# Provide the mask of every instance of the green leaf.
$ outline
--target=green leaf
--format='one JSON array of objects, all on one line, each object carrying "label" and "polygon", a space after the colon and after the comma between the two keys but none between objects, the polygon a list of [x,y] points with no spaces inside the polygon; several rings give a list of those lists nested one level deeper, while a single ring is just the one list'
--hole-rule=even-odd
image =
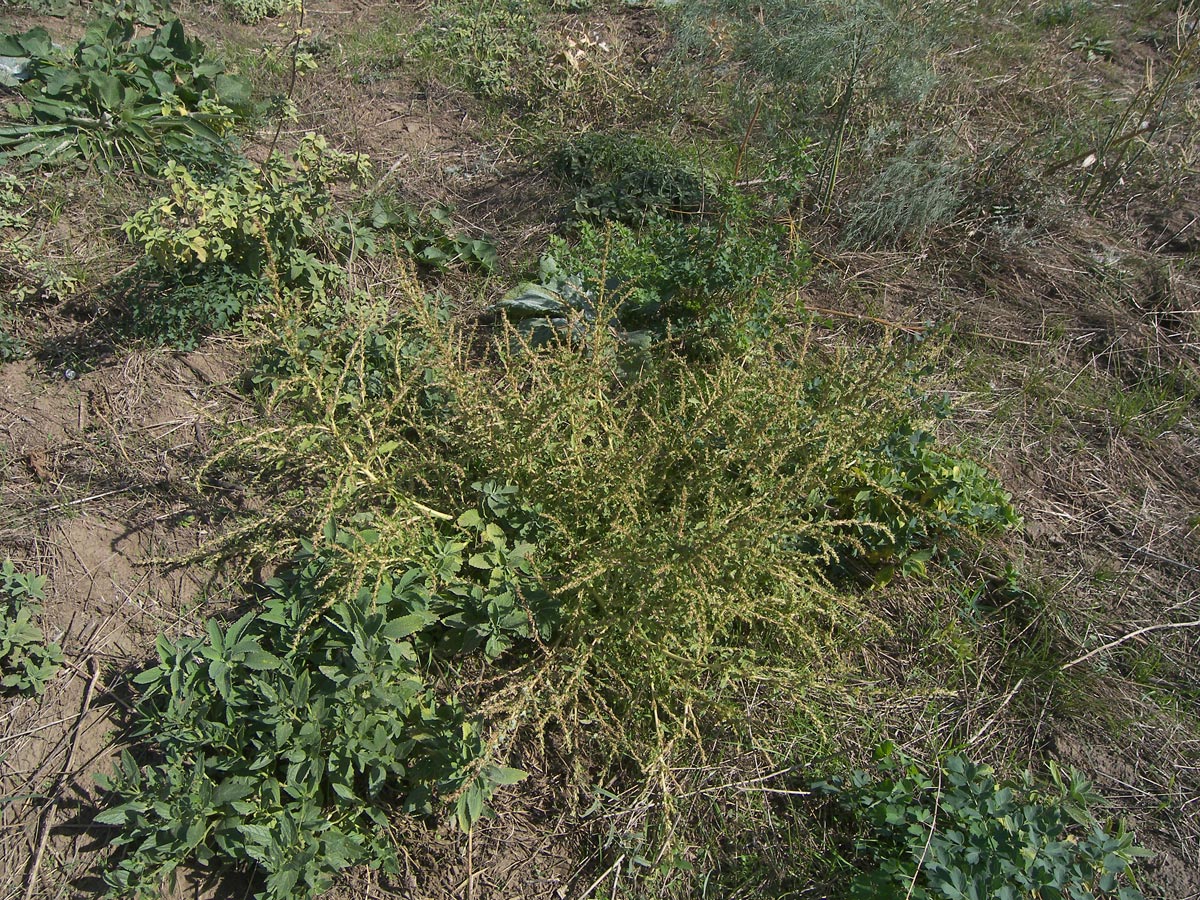
[{"label": "green leaf", "polygon": [[163,678],[165,674],[164,670],[160,667],[154,667],[144,671],[133,677],[132,683],[142,686],[152,684],[157,682]]},{"label": "green leaf", "polygon": [[255,788],[255,780],[247,777],[233,777],[225,780],[213,791],[212,800],[214,804],[229,803],[241,800],[253,793]]},{"label": "green leaf", "polygon": [[92,821],[98,824],[121,826],[125,824],[130,814],[136,814],[142,812],[145,808],[143,804],[136,802],[130,802],[97,814]]},{"label": "green leaf", "polygon": [[120,80],[111,74],[97,71],[90,71],[87,75],[94,95],[104,109],[118,111],[122,105],[124,92]]},{"label": "green leaf", "polygon": [[528,773],[522,770],[514,768],[499,766],[491,766],[486,769],[488,779],[492,784],[500,786],[516,784],[528,777]]},{"label": "green leaf", "polygon": [[253,649],[246,652],[241,661],[243,665],[252,670],[259,671],[267,671],[278,669],[282,663],[281,659],[270,652],[259,649]]},{"label": "green leaf", "polygon": [[394,640],[401,640],[437,622],[439,617],[429,611],[418,611],[389,621],[382,632],[385,637]]},{"label": "green leaf", "polygon": [[250,107],[252,96],[252,88],[249,81],[241,77],[222,73],[217,75],[213,82],[213,88],[220,102],[236,111],[244,111]]}]

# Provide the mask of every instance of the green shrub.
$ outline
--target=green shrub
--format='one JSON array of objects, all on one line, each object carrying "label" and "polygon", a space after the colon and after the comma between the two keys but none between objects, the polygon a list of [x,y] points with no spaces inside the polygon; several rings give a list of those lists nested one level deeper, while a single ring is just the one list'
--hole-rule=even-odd
[{"label": "green shrub", "polygon": [[12,691],[41,694],[61,666],[62,654],[58,644],[46,642],[42,630],[33,623],[33,618],[41,613],[40,601],[44,599],[44,577],[24,574],[17,571],[11,560],[6,559],[0,568],[0,687],[6,692]]},{"label": "green shrub", "polygon": [[[126,753],[114,778],[100,778],[114,802],[96,821],[121,828],[112,845],[124,851],[107,874],[113,895],[152,896],[179,865],[222,863],[249,867],[266,880],[258,897],[286,900],[322,893],[341,869],[363,863],[396,871],[396,849],[387,815],[394,810],[423,815],[448,806],[465,830],[487,811],[486,802],[495,787],[521,779],[523,773],[494,764],[483,744],[483,733],[440,677],[447,664],[460,664],[472,653],[492,661],[521,644],[550,638],[555,615],[530,574],[536,516],[506,485],[475,484],[478,502],[454,521],[423,517],[403,531],[327,528],[320,549],[306,545],[289,572],[267,584],[271,594],[261,611],[248,613],[228,628],[210,620],[205,636],[158,640],[158,664],[132,679],[140,693],[132,724],[151,755],[143,766]],[[368,568],[354,568],[364,556],[377,562]]]},{"label": "green shrub", "polygon": [[618,133],[589,133],[557,149],[552,159],[553,170],[565,188],[572,193],[572,213],[574,217],[595,222],[612,221],[638,227],[647,219],[665,216],[688,216],[720,210],[715,187],[707,176],[681,161],[676,152],[634,135]]},{"label": "green shrub", "polygon": [[163,284],[148,300],[143,292],[134,294],[131,326],[136,334],[188,347],[209,331],[222,330],[237,322],[245,310],[287,293],[316,306],[331,302],[347,276],[337,256],[350,253],[350,244],[361,237],[345,218],[334,214],[331,188],[336,180],[366,176],[365,161],[330,149],[323,138],[307,135],[290,158],[277,153],[261,167],[243,158],[231,159],[220,176],[197,173],[171,160],[163,173],[170,192],[131,216],[124,225],[125,234],[145,252],[152,264],[142,275]]},{"label": "green shrub", "polygon": [[22,99],[9,105],[9,117],[19,123],[0,127],[0,162],[15,158],[31,166],[65,163],[83,159],[107,168],[123,166],[152,171],[168,156],[223,156],[226,149],[224,136],[250,107],[249,85],[241,79],[227,74],[221,61],[209,55],[200,40],[186,37],[179,19],[167,19],[148,34],[138,35],[135,18],[126,13],[110,12],[91,22],[81,40],[68,52],[57,49],[45,29],[38,27],[19,35],[0,35],[0,55],[30,57],[30,78],[18,88]]},{"label": "green shrub", "polygon": [[918,900],[1044,900],[1052,898],[1141,900],[1142,894],[1128,884],[1134,859],[1146,855],[1120,825],[1112,834],[1095,821],[1087,807],[1099,800],[1083,777],[1074,770],[1066,777],[1052,765],[1053,786],[1049,790],[1037,788],[1028,772],[1020,782],[998,782],[991,768],[956,755],[946,758],[934,773],[885,747],[882,779],[860,770],[846,782],[838,779],[813,786],[819,791],[833,796],[861,822],[863,831],[856,848],[865,867],[850,884],[849,897],[864,900],[909,897]]},{"label": "green shrub", "polygon": [[[274,388],[272,408],[292,411],[289,425],[271,434],[248,433],[222,464],[322,488],[306,495],[293,515],[311,521],[318,510],[348,517],[363,509],[404,522],[418,509],[459,509],[471,483],[491,478],[513,483],[539,516],[535,577],[559,610],[560,630],[551,647],[539,647],[508,700],[489,704],[520,722],[523,711],[570,729],[575,716],[597,723],[590,734],[646,763],[659,735],[724,707],[718,695],[735,689],[733,671],[795,671],[817,661],[863,621],[856,599],[836,586],[843,559],[869,554],[868,533],[891,535],[897,508],[915,519],[902,552],[909,553],[956,530],[1000,525],[984,503],[956,496],[965,489],[993,499],[999,492],[991,478],[956,475],[948,456],[924,456],[929,471],[867,486],[864,472],[887,470],[890,439],[930,417],[906,349],[892,344],[831,358],[816,355],[804,328],[777,329],[743,345],[725,345],[697,366],[665,344],[636,375],[623,365],[621,337],[609,326],[614,310],[599,303],[591,317],[569,312],[566,332],[535,349],[502,319],[492,341],[433,310],[409,283],[387,304],[401,316],[344,322],[340,333],[318,329],[290,348],[286,364],[259,377]],[[869,522],[870,504],[851,505],[869,486],[889,520]],[[893,563],[880,539],[873,565]],[[750,312],[734,306],[735,325]]]}]

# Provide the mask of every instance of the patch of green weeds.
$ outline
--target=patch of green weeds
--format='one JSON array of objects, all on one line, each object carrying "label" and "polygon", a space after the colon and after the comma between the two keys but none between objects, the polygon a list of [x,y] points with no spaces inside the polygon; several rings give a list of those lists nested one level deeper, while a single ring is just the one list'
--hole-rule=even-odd
[{"label": "patch of green weeds", "polygon": [[355,242],[367,239],[349,219],[335,215],[330,190],[338,179],[366,177],[365,160],[332,150],[322,138],[309,135],[289,158],[277,153],[261,167],[241,158],[231,160],[220,176],[196,173],[172,160],[163,173],[170,192],[126,220],[125,233],[150,259],[141,277],[162,284],[149,298],[144,290],[133,294],[128,326],[136,335],[182,346],[192,345],[205,334],[233,326],[246,310],[285,293],[294,294],[311,304],[328,303],[347,275],[338,258],[353,253]]},{"label": "patch of green weeds", "polygon": [[86,160],[106,169],[126,165],[140,171],[154,170],[164,157],[222,155],[226,146],[225,136],[249,109],[249,87],[244,81],[225,72],[224,63],[209,55],[201,40],[187,37],[178,19],[167,19],[148,34],[139,34],[135,17],[110,11],[91,22],[82,39],[67,51],[56,47],[47,31],[39,27],[18,35],[0,35],[0,55],[29,58],[29,77],[18,89],[21,99],[9,104],[9,119],[19,123],[0,126],[0,161],[15,159],[30,167]]},{"label": "patch of green weeds", "polygon": [[339,42],[352,78],[357,84],[370,84],[394,77],[414,51],[414,43],[409,36],[419,28],[402,10],[390,9],[373,19],[371,27],[361,28],[340,36]]},{"label": "patch of green weeds", "polygon": [[23,195],[21,183],[14,174],[6,172],[0,172],[0,229],[14,229],[27,227],[29,223]]},{"label": "patch of green weeds", "polygon": [[923,573],[925,563],[942,537],[964,527],[998,531],[1019,527],[1022,521],[1013,506],[1011,495],[1002,489],[993,476],[975,462],[938,451],[933,432],[902,426],[881,444],[860,454],[860,480],[847,486],[838,497],[838,505],[848,519],[865,524],[865,528],[850,526],[855,539],[852,558],[867,562],[873,570],[887,574],[892,561],[896,561],[905,574]]},{"label": "patch of green weeds", "polygon": [[[114,779],[100,779],[115,801],[96,821],[121,828],[112,845],[124,851],[107,875],[113,895],[156,896],[162,882],[187,862],[246,865],[266,879],[261,898],[313,897],[327,889],[338,871],[362,863],[396,872],[396,848],[387,814],[396,810],[421,815],[448,806],[465,830],[487,812],[486,800],[497,786],[516,782],[525,774],[491,762],[478,725],[438,680],[445,665],[476,653],[494,661],[522,642],[550,638],[554,613],[530,574],[536,516],[508,486],[476,484],[479,502],[452,521],[423,520],[404,534],[370,529],[363,516],[353,532],[327,527],[320,550],[307,545],[287,573],[269,582],[267,602],[226,628],[211,620],[204,636],[158,641],[158,663],[132,679],[139,694],[133,725],[152,755],[142,766],[127,752]],[[377,560],[368,570],[355,567],[365,556]]]},{"label": "patch of green weeds", "polygon": [[6,361],[23,357],[28,353],[25,343],[15,332],[19,328],[18,315],[37,300],[61,301],[75,294],[80,284],[80,274],[43,252],[44,236],[30,237],[37,232],[32,226],[33,204],[26,197],[20,181],[9,173],[0,173],[0,272],[4,286],[0,288],[0,360]]},{"label": "patch of green weeds", "polygon": [[256,24],[268,18],[275,18],[296,7],[296,0],[223,0],[224,7],[237,19],[248,24]]},{"label": "patch of green weeds", "polygon": [[816,790],[833,797],[862,824],[855,849],[861,868],[850,885],[849,897],[865,900],[891,897],[1018,900],[1023,897],[1070,897],[1079,900],[1140,900],[1142,893],[1131,885],[1133,862],[1148,853],[1135,845],[1122,825],[1107,831],[1089,810],[1102,800],[1081,773],[1050,767],[1051,786],[1039,788],[1029,772],[1016,782],[999,781],[989,766],[976,764],[960,755],[947,756],[933,771],[896,752],[889,744],[881,750],[882,777],[862,771],[815,785]]},{"label": "patch of green weeds", "polygon": [[1084,60],[1089,62],[1099,59],[1110,59],[1114,52],[1114,41],[1095,35],[1085,35],[1072,42],[1070,48],[1080,54]]},{"label": "patch of green weeds", "polygon": [[1039,27],[1046,28],[1062,27],[1077,22],[1080,18],[1089,14],[1094,10],[1094,4],[1089,0],[1059,0],[1044,6],[1036,13],[1034,21]]},{"label": "patch of green weeds", "polygon": [[738,222],[689,223],[660,218],[646,219],[638,230],[618,223],[600,227],[583,222],[573,242],[555,238],[543,266],[576,284],[596,304],[606,298],[616,306],[617,319],[626,330],[648,330],[662,338],[668,329],[699,329],[699,333],[725,331],[733,324],[732,306],[755,307],[760,317],[769,315],[774,304],[770,292],[801,283],[809,261],[804,247],[787,247],[788,231],[784,226],[766,227],[756,233]]},{"label": "patch of green weeds", "polygon": [[41,695],[61,666],[62,654],[58,644],[46,642],[43,632],[32,620],[42,612],[41,603],[44,599],[44,577],[19,572],[9,558],[0,567],[0,690]]},{"label": "patch of green weeds", "polygon": [[640,225],[648,217],[674,216],[685,217],[718,211],[718,203],[714,182],[698,167],[684,162],[676,150],[633,134],[597,132],[584,135],[560,147],[552,157],[553,170],[563,187],[572,195],[572,215],[579,220],[620,222],[632,226]]},{"label": "patch of green weeds", "polygon": [[423,211],[407,204],[398,207],[384,200],[375,201],[370,222],[375,231],[395,233],[401,247],[420,265],[440,271],[461,265],[489,272],[495,271],[498,261],[495,244],[487,237],[473,238],[461,231],[454,221],[451,210],[445,206],[435,205]]},{"label": "patch of green weeds", "polygon": [[416,34],[416,50],[437,68],[445,66],[450,77],[467,90],[486,100],[528,103],[537,99],[547,63],[545,47],[539,33],[538,4],[513,0],[438,0],[429,9],[429,22]]},{"label": "patch of green weeds", "polygon": [[[670,331],[695,347],[697,338],[748,340],[771,317],[779,299],[801,285],[809,266],[807,247],[797,239],[788,210],[791,194],[786,191],[761,199],[719,179],[710,171],[682,160],[677,150],[635,135],[611,133],[584,135],[556,151],[553,166],[570,198],[568,238],[554,236],[539,268],[540,285],[523,285],[500,306],[513,322],[519,310],[523,324],[544,331],[552,317],[559,329],[571,310],[594,318],[598,306],[610,306],[626,335],[643,334],[660,340]],[[734,308],[754,313],[733,329]]]},{"label": "patch of green weeds", "polygon": [[[246,436],[223,464],[325,486],[306,499],[302,518],[325,509],[344,517],[365,509],[403,521],[428,510],[461,509],[467,483],[493,478],[513,483],[541,517],[535,575],[559,611],[560,630],[552,648],[539,648],[524,675],[496,700],[502,722],[555,721],[570,731],[576,716],[593,721],[605,753],[626,752],[645,765],[662,735],[724,707],[714,696],[763,666],[779,672],[836,650],[837,634],[861,616],[855,600],[834,585],[840,560],[867,550],[863,534],[889,534],[892,521],[869,522],[850,505],[868,488],[894,499],[906,516],[927,522],[910,534],[937,541],[945,531],[992,527],[986,502],[999,494],[991,483],[979,499],[965,496],[987,478],[929,452],[919,458],[931,471],[922,479],[863,485],[869,456],[886,469],[888,439],[928,415],[923,400],[908,391],[920,376],[903,347],[891,345],[818,359],[803,328],[767,329],[758,340],[713,351],[700,366],[664,344],[636,375],[623,366],[621,341],[609,326],[613,312],[600,304],[594,317],[573,316],[568,333],[535,349],[502,319],[483,353],[478,332],[446,318],[409,284],[387,302],[393,313],[309,333],[260,377],[276,412],[295,411],[285,433]],[[734,305],[734,318],[751,313]]]}]

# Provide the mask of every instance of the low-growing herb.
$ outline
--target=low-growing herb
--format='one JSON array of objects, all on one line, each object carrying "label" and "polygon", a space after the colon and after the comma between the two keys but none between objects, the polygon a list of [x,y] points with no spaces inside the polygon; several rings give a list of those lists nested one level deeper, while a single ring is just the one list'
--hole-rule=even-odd
[{"label": "low-growing herb", "polygon": [[5,692],[13,691],[23,693],[41,694],[61,666],[62,654],[58,644],[46,642],[42,629],[32,621],[43,611],[39,601],[44,600],[44,577],[19,572],[11,560],[6,559],[0,567],[0,687]]},{"label": "low-growing herb", "polygon": [[861,770],[846,778],[817,783],[814,788],[833,797],[862,824],[856,848],[862,867],[850,885],[849,897],[860,900],[909,897],[920,900],[1139,900],[1143,896],[1131,883],[1133,861],[1146,854],[1120,824],[1110,832],[1088,810],[1100,800],[1080,773],[1051,767],[1052,785],[1040,788],[1029,773],[1016,782],[998,780],[992,768],[953,754],[932,771],[885,746],[880,756],[881,777]]},{"label": "low-growing herb", "polygon": [[371,548],[384,554],[379,530],[326,528],[323,550],[307,545],[291,570],[267,584],[271,594],[262,611],[249,613],[228,627],[211,620],[202,636],[157,640],[158,663],[132,679],[140,694],[134,715],[135,734],[150,750],[144,766],[126,752],[115,775],[99,781],[113,796],[113,805],[96,820],[121,829],[112,842],[122,852],[107,876],[113,895],[151,896],[185,862],[248,866],[266,881],[259,898],[311,897],[325,890],[339,871],[359,863],[396,870],[390,813],[430,814],[448,806],[462,829],[469,829],[487,810],[487,800],[496,787],[518,781],[524,773],[494,763],[485,751],[481,726],[437,680],[438,660],[479,652],[496,659],[520,642],[550,638],[554,613],[529,564],[536,513],[518,501],[513,488],[488,482],[475,485],[479,503],[456,520],[425,531],[416,558],[399,557],[350,581],[342,563],[349,554]]}]

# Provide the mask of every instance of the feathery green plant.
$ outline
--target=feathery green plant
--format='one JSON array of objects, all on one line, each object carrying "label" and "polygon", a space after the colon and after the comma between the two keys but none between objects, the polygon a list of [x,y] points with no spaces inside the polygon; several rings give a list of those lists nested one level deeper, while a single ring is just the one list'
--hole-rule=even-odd
[{"label": "feathery green plant", "polygon": [[1006,498],[981,470],[968,477],[918,436],[898,476],[889,478],[898,439],[930,416],[904,346],[895,342],[830,358],[814,353],[806,329],[778,329],[755,341],[715,352],[699,367],[664,344],[637,376],[623,365],[623,347],[603,305],[591,319],[577,314],[564,334],[536,349],[501,318],[494,340],[438,313],[410,282],[387,304],[401,315],[363,311],[364,320],[310,333],[262,382],[273,387],[272,406],[293,412],[283,428],[246,434],[223,463],[325,486],[308,494],[296,514],[310,521],[369,509],[398,521],[462,505],[468,485],[493,476],[512,483],[540,516],[536,578],[558,610],[559,632],[552,646],[537,648],[522,677],[493,699],[502,733],[533,703],[539,722],[590,719],[606,741],[644,761],[657,733],[715,706],[711,692],[720,672],[764,665],[775,654],[814,661],[837,654],[838,633],[848,633],[865,613],[836,582],[851,559],[896,562],[959,529],[1003,527],[1016,519]]}]

